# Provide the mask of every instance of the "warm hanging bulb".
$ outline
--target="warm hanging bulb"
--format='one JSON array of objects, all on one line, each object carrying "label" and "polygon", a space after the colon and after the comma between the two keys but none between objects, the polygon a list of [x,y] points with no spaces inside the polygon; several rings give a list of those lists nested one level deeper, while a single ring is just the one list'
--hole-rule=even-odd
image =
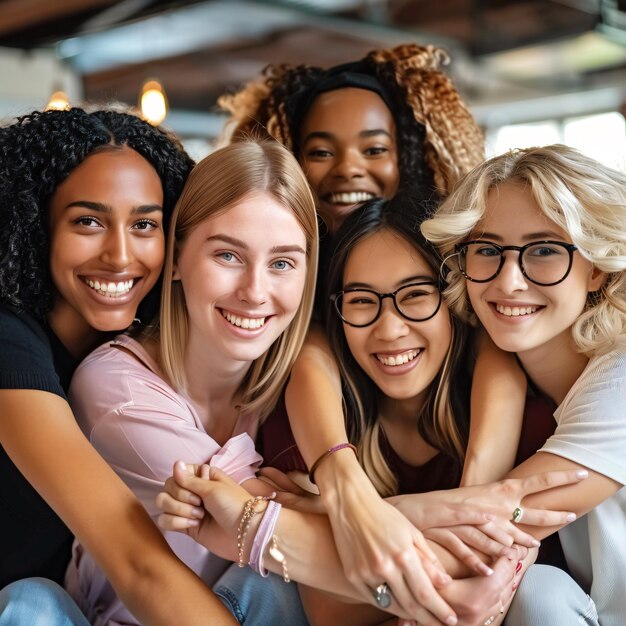
[{"label": "warm hanging bulb", "polygon": [[143,118],[151,124],[156,125],[160,124],[165,118],[167,114],[167,103],[164,90],[161,84],[155,80],[149,80],[144,83],[142,90],[140,105]]},{"label": "warm hanging bulb", "polygon": [[54,92],[51,96],[45,108],[46,111],[51,110],[68,110],[70,107],[68,96],[65,92],[59,90]]}]

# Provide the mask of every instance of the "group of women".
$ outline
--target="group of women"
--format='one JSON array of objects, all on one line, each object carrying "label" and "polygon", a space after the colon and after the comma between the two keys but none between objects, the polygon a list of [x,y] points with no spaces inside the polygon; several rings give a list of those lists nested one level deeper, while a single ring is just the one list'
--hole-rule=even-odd
[{"label": "group of women", "polygon": [[0,130],[0,342],[0,524],[0,624],[70,625],[184,624],[455,625],[620,624],[626,609],[622,585],[626,572],[626,465],[620,452],[626,439],[626,283],[626,177],[564,146],[518,150],[483,162],[482,134],[440,66],[447,58],[436,48],[407,45],[327,70],[305,66],[268,68],[261,79],[220,101],[231,114],[228,145],[194,165],[174,137],[128,113],[110,110],[33,113]]}]

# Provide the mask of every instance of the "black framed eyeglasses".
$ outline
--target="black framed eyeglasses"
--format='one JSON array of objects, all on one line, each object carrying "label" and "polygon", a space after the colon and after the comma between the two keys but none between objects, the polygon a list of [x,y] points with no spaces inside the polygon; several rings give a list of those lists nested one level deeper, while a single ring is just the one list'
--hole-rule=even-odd
[{"label": "black framed eyeglasses", "polygon": [[467,280],[480,283],[491,281],[500,273],[505,261],[504,251],[519,251],[518,262],[522,273],[529,281],[542,286],[553,286],[565,280],[571,269],[573,262],[573,253],[578,249],[576,245],[558,241],[539,241],[531,242],[523,246],[502,246],[486,240],[474,240],[455,245],[459,269]]},{"label": "black framed eyeglasses", "polygon": [[436,315],[441,305],[442,297],[440,284],[435,281],[410,283],[390,293],[379,293],[371,289],[361,288],[351,289],[334,293],[330,297],[334,304],[337,313],[343,322],[354,327],[365,327],[374,323],[380,316],[384,299],[390,298],[399,314],[407,320],[418,322],[426,321]]}]

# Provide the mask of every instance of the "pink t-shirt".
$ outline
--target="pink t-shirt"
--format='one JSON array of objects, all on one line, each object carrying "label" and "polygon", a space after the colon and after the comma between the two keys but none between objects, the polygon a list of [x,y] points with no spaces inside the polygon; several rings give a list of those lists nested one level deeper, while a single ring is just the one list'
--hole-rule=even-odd
[{"label": "pink t-shirt", "polygon": [[[262,460],[254,445],[258,424],[257,416],[243,415],[239,417],[230,439],[222,446],[209,436],[192,405],[164,381],[155,362],[140,344],[130,337],[122,335],[92,352],[76,370],[69,392],[70,403],[80,426],[91,443],[134,493],[155,521],[159,513],[154,501],[177,460],[195,464],[208,463],[223,470],[239,483],[253,477]],[[93,626],[113,626],[139,623],[121,603],[101,570],[79,544],[75,541],[72,559],[66,575],[66,587]],[[212,587],[228,564],[186,535],[164,531],[164,536],[178,557]]]}]

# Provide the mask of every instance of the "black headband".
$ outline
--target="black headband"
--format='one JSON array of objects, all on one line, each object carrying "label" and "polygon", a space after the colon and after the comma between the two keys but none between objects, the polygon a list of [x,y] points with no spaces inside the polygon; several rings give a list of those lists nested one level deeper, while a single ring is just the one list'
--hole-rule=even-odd
[{"label": "black headband", "polygon": [[313,85],[300,94],[294,109],[291,132],[294,143],[298,143],[298,135],[300,126],[304,117],[317,97],[323,93],[344,88],[357,88],[371,91],[380,96],[389,110],[393,113],[395,107],[388,91],[376,77],[368,72],[362,61],[335,66],[325,71]]}]

